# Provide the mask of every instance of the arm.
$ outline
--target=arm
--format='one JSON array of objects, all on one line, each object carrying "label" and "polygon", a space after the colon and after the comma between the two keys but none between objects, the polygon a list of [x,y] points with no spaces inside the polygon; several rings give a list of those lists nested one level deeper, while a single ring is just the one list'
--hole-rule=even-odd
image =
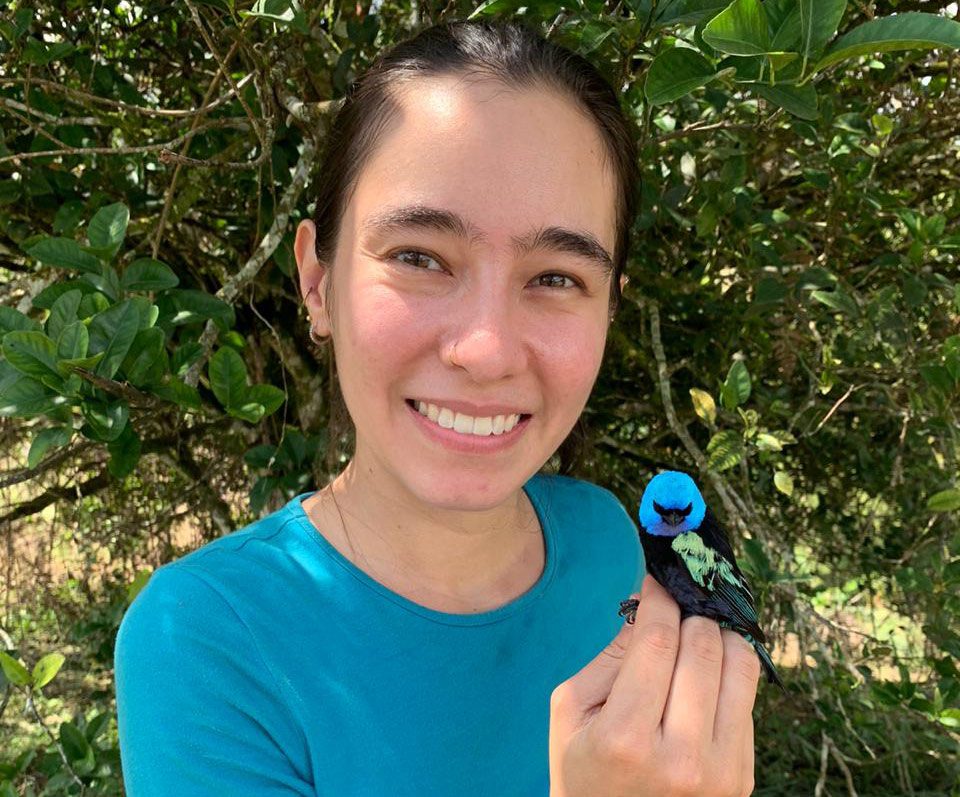
[{"label": "arm", "polygon": [[128,797],[218,797],[228,796],[291,797],[315,794],[308,768],[305,739],[252,635],[228,603],[195,572],[181,566],[160,568],[129,608],[121,624],[115,646],[116,693],[122,769]]}]

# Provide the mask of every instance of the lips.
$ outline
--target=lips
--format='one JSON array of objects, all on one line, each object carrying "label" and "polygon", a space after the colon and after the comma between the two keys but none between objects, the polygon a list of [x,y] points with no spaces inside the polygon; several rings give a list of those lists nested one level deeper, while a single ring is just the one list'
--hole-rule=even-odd
[{"label": "lips", "polygon": [[461,434],[470,434],[483,437],[491,435],[498,435],[511,431],[524,416],[520,413],[508,413],[492,415],[472,415],[454,410],[447,406],[436,404],[430,402],[407,399],[408,405],[415,409],[422,415],[443,428],[452,429]]}]

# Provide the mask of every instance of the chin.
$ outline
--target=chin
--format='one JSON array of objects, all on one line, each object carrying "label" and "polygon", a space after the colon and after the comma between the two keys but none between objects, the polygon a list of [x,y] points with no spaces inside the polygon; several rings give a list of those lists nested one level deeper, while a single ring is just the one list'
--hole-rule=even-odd
[{"label": "chin", "polygon": [[492,477],[483,473],[457,475],[446,473],[424,484],[407,484],[408,488],[424,503],[439,509],[454,511],[484,511],[496,508],[508,500],[525,481],[513,482],[502,473]]}]

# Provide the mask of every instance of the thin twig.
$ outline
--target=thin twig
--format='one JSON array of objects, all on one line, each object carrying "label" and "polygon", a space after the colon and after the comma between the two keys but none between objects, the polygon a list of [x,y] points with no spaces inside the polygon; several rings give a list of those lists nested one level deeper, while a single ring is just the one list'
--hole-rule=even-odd
[{"label": "thin twig", "polygon": [[231,119],[217,119],[190,130],[174,139],[163,143],[121,147],[98,147],[76,148],[72,147],[63,149],[21,153],[0,157],[0,164],[11,161],[16,162],[42,157],[80,156],[97,155],[132,155],[171,149],[190,139],[200,133],[210,129],[234,126],[237,127],[248,124],[246,118],[239,121]]},{"label": "thin twig", "polygon": [[[30,85],[55,91],[65,94],[75,102],[82,105],[89,103],[99,104],[112,107],[122,111],[127,111],[144,115],[163,117],[191,117],[209,112],[232,99],[236,91],[233,87],[225,94],[208,104],[205,103],[196,109],[167,109],[146,107],[98,96],[81,90],[68,87],[55,82],[41,79],[11,78],[0,77],[0,85]],[[236,89],[241,88],[254,77],[250,74],[237,81]]]},{"label": "thin twig", "polygon": [[[252,280],[273,253],[285,234],[289,217],[306,184],[317,154],[317,143],[310,137],[304,139],[303,148],[292,179],[278,203],[270,229],[246,264],[217,291],[216,296],[226,302],[232,303],[244,286]],[[209,357],[218,334],[218,328],[212,319],[207,322],[199,341],[203,351],[193,363],[183,379],[188,386],[196,387],[202,369]]]}]

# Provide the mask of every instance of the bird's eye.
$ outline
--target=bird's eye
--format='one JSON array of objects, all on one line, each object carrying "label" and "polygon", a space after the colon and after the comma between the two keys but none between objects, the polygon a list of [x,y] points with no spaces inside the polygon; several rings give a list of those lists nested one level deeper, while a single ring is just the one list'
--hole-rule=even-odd
[{"label": "bird's eye", "polygon": [[682,517],[686,517],[691,513],[693,505],[691,501],[681,512]]}]

